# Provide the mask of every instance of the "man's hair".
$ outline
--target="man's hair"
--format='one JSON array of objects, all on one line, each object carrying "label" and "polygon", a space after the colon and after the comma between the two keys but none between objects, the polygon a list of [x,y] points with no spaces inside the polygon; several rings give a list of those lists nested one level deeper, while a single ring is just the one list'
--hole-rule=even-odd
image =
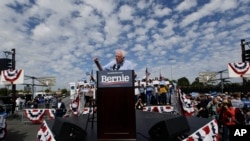
[{"label": "man's hair", "polygon": [[117,52],[121,53],[124,58],[126,54],[126,52],[125,51],[121,49],[117,49],[115,52],[115,53],[119,53]]}]

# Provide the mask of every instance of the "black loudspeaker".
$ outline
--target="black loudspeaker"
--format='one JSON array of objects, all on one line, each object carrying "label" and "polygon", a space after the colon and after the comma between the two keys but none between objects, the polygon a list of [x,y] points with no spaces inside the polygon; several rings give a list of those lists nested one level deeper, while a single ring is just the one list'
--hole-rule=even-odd
[{"label": "black loudspeaker", "polygon": [[56,141],[84,141],[87,134],[87,132],[85,130],[78,126],[74,124],[69,122],[62,118],[56,118],[52,128],[52,131],[55,136]]},{"label": "black loudspeaker", "polygon": [[0,58],[0,73],[2,70],[6,70],[11,68],[12,66],[11,61],[12,63],[12,60],[7,58]]},{"label": "black loudspeaker", "polygon": [[153,141],[174,141],[178,140],[178,136],[180,136],[184,133],[190,131],[190,127],[187,120],[185,116],[179,116],[177,117],[161,121],[157,123],[153,126],[151,128],[148,132],[151,137],[152,140],[153,138]]}]

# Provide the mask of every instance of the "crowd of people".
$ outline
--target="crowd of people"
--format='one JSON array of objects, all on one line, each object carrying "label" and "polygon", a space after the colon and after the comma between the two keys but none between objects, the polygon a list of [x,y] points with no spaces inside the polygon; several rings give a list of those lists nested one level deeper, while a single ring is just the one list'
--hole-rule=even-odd
[{"label": "crowd of people", "polygon": [[141,81],[139,80],[135,82],[135,106],[137,109],[141,109],[143,106],[160,105],[172,105],[173,101],[173,97],[172,96],[174,93],[174,86],[170,84],[163,80],[154,80],[150,79],[147,81]]},{"label": "crowd of people", "polygon": [[[58,107],[57,105],[62,102],[60,97],[54,96],[37,95],[33,99],[32,96],[20,95],[19,94],[15,100],[14,101],[12,97],[10,100],[9,106],[10,105],[12,106],[6,107],[6,112],[9,116],[9,114],[15,115],[15,112],[17,112],[26,108],[48,108],[63,109],[64,112],[66,109],[66,107],[60,108],[60,106]],[[3,103],[2,105],[4,105]]]},{"label": "crowd of people", "polygon": [[[243,99],[250,100],[250,95],[244,97],[239,92],[234,94],[222,94],[214,96],[203,94],[201,94],[193,98],[192,95],[188,95],[191,100],[191,105],[194,107],[195,111],[193,115],[200,118],[212,118],[217,120],[221,135],[223,141],[228,140],[228,136],[229,130],[230,125],[250,125],[250,105],[244,104]],[[142,81],[138,80],[135,83],[135,109],[141,109],[145,106],[158,105],[173,105],[173,102],[177,99],[173,99],[175,94],[175,85],[168,83],[162,79],[158,80],[146,79],[146,81]],[[16,103],[17,107],[26,107],[37,108],[40,103],[50,104],[54,105],[51,107],[56,109],[56,116],[61,117],[68,111],[73,111],[77,109],[83,112],[83,108],[87,106],[87,107],[92,105],[93,99],[95,99],[95,95],[96,89],[93,85],[88,85],[78,84],[75,94],[70,96],[71,102],[69,108],[63,103],[61,98],[52,97],[51,99],[46,99],[42,97],[36,97],[30,101],[27,102],[20,98],[17,98]],[[98,58],[96,58],[94,60],[100,70],[134,70],[131,62],[125,59],[125,51],[121,50],[116,50],[115,55],[115,60],[114,60],[103,66],[99,65]]]},{"label": "crowd of people", "polygon": [[214,96],[202,94],[197,96],[198,97],[193,97],[189,94],[191,101],[192,99],[192,105],[194,106],[195,110],[194,116],[202,118],[212,118],[217,120],[220,131],[222,141],[227,140],[228,140],[229,130],[231,125],[250,125],[250,105],[243,102],[246,100],[250,100],[250,95],[244,96],[239,93],[234,93],[232,94],[222,94]]},{"label": "crowd of people", "polygon": [[[230,125],[250,125],[250,104],[245,104],[244,101],[250,101],[250,95],[244,96],[239,93],[234,93],[232,94],[220,94],[213,96],[206,94],[199,94],[198,96],[186,95],[190,98],[192,106],[194,107],[195,111],[193,115],[200,118],[211,118],[216,119],[219,127],[222,140],[228,140],[229,129]],[[157,84],[153,83],[153,79],[146,82],[138,81],[135,82],[135,109],[141,109],[145,106],[160,105],[171,105],[173,102],[172,95],[176,94],[172,85],[169,84],[162,80]],[[21,97],[16,98],[16,108],[17,112],[21,107],[34,108],[38,108],[38,104],[46,104],[47,103],[53,106],[51,107],[56,109],[55,117],[61,117],[67,113],[65,112],[72,110],[73,107],[69,107],[63,103],[61,98],[53,97],[49,99],[40,96],[30,100],[26,101]],[[81,104],[82,108],[86,107],[91,106],[91,100],[95,99],[96,88],[92,85],[78,85],[76,92],[80,99],[78,104]],[[75,98],[72,100],[76,100],[76,96]]]}]

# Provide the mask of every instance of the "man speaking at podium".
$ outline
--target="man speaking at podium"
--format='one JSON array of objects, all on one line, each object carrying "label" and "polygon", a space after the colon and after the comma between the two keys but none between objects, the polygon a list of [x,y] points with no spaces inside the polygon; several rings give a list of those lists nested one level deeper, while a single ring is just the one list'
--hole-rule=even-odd
[{"label": "man speaking at podium", "polygon": [[[116,139],[114,140],[135,139],[136,137],[136,130],[134,100],[134,81],[135,75],[133,71],[133,67],[131,62],[125,59],[125,51],[120,49],[115,51],[115,60],[114,60],[103,66],[101,66],[97,58],[93,59],[100,71],[97,74],[97,118],[97,134],[98,132],[97,138],[103,140],[111,140]],[[112,102],[113,99],[116,102]]]},{"label": "man speaking at podium", "polygon": [[130,61],[126,60],[125,59],[125,51],[120,49],[119,49],[115,51],[115,60],[113,60],[104,66],[103,67],[99,64],[98,59],[99,58],[95,58],[94,60],[97,65],[100,71],[101,70],[132,70],[134,69],[132,63]]}]

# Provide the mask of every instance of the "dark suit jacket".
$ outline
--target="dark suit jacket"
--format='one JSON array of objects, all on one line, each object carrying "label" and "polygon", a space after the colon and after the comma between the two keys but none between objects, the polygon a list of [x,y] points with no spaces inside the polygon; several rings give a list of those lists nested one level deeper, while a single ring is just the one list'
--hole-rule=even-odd
[{"label": "dark suit jacket", "polygon": [[61,101],[61,105],[62,106],[58,107],[58,101],[56,104],[56,108],[55,106],[56,110],[56,117],[62,117],[66,112],[66,107],[63,101],[62,103]]}]

